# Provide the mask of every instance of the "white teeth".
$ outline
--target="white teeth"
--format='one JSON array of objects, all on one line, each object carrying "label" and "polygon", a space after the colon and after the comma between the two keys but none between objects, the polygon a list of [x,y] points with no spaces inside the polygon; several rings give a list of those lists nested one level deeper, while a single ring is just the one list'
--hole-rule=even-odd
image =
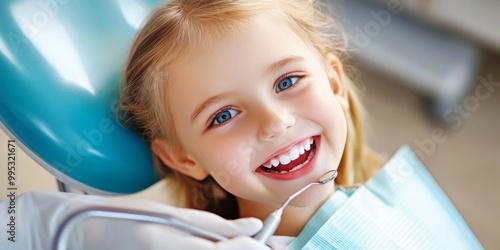
[{"label": "white teeth", "polygon": [[298,159],[300,155],[297,147],[294,147],[290,152],[289,158],[290,156],[291,161]]},{"label": "white teeth", "polygon": [[279,158],[280,163],[283,165],[285,165],[291,162],[291,160],[289,156],[285,155],[281,155]]},{"label": "white teeth", "polygon": [[305,162],[302,163],[293,168],[289,171],[278,171],[273,169],[269,169],[268,171],[269,173],[278,174],[284,174],[295,171],[300,169],[310,162],[310,160],[314,157],[315,153],[314,151],[310,153]]},{"label": "white teeth", "polygon": [[274,167],[278,166],[280,162],[278,160],[274,159],[272,159],[270,163],[271,163],[273,167]]},{"label": "white teeth", "polygon": [[300,146],[303,146],[306,151],[309,151],[310,150],[310,146],[313,144],[314,140],[313,139],[309,139],[305,141],[303,145]]},{"label": "white teeth", "polygon": [[305,150],[303,146],[301,144],[298,149],[300,155],[304,154],[305,152]]},{"label": "white teeth", "polygon": [[316,152],[311,152],[307,158],[306,161],[291,169],[289,172],[292,172],[301,168],[307,164],[311,160],[315,153]]},{"label": "white teeth", "polygon": [[308,138],[310,139],[305,140],[302,144],[292,148],[287,154],[283,154],[276,158],[271,159],[271,160],[263,165],[264,167],[269,168],[276,167],[280,164],[285,165],[297,159],[306,152],[310,150],[311,150],[311,146],[314,142],[313,138]]}]

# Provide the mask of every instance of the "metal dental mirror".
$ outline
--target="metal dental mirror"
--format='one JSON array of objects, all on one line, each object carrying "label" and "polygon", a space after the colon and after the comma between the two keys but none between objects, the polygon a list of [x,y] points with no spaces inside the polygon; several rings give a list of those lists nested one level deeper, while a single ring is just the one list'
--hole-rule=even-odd
[{"label": "metal dental mirror", "polygon": [[292,195],[276,210],[271,213],[264,221],[263,227],[260,232],[255,235],[254,238],[263,244],[266,244],[269,239],[275,232],[280,222],[283,211],[286,207],[293,199],[312,186],[316,186],[323,185],[329,183],[335,179],[338,174],[336,170],[331,170],[326,172],[323,176],[319,178],[318,182],[314,182],[307,185]]}]

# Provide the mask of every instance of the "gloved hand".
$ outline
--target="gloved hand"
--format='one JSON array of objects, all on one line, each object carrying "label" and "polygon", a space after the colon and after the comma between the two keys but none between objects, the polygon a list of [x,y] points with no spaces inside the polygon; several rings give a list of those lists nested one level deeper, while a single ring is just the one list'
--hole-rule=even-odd
[{"label": "gloved hand", "polygon": [[[0,249],[51,249],[52,241],[60,224],[69,215],[80,209],[91,206],[101,206],[131,209],[171,215],[187,223],[214,233],[230,238],[229,240],[217,242],[209,241],[192,235],[186,232],[164,225],[115,219],[92,218],[81,222],[73,229],[69,238],[67,248],[72,249],[222,249],[269,249],[251,238],[262,226],[262,222],[255,218],[249,218],[234,220],[227,220],[211,213],[191,209],[179,208],[149,201],[127,199],[119,200],[95,196],[66,193],[41,191],[35,191],[26,193],[16,197],[16,243],[7,240],[10,235],[4,230],[0,230]],[[9,217],[3,212],[8,210],[10,200],[2,200],[0,204],[1,215],[0,224],[6,226],[9,222]]]}]

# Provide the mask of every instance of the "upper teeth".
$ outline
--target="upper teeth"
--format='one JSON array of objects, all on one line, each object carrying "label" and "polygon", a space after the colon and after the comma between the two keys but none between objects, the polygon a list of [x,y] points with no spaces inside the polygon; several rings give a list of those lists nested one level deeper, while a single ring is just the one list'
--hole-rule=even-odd
[{"label": "upper teeth", "polygon": [[309,138],[300,144],[295,146],[289,151],[274,158],[273,158],[264,164],[263,166],[267,168],[276,167],[280,164],[284,165],[288,164],[292,161],[297,159],[301,155],[302,155],[310,150],[313,143],[314,142],[312,138]]}]

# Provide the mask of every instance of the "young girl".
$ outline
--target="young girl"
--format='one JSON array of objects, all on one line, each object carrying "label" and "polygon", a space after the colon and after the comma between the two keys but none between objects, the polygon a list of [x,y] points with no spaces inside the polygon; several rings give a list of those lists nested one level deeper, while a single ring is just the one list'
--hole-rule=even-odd
[{"label": "young girl", "polygon": [[[322,13],[315,0],[173,0],[157,8],[135,39],[124,72],[124,85],[120,103],[128,124],[135,128],[149,142],[154,153],[156,168],[166,177],[176,179],[183,204],[189,207],[214,212],[226,218],[255,217],[262,219],[278,207],[292,194],[311,182],[316,182],[327,170],[338,170],[337,185],[349,185],[365,182],[382,166],[382,160],[366,145],[363,130],[363,110],[353,84],[346,75],[341,61],[345,58],[344,40],[329,16]],[[297,236],[314,213],[334,193],[334,185],[325,185],[309,189],[293,200],[284,213],[276,235]]]}]

